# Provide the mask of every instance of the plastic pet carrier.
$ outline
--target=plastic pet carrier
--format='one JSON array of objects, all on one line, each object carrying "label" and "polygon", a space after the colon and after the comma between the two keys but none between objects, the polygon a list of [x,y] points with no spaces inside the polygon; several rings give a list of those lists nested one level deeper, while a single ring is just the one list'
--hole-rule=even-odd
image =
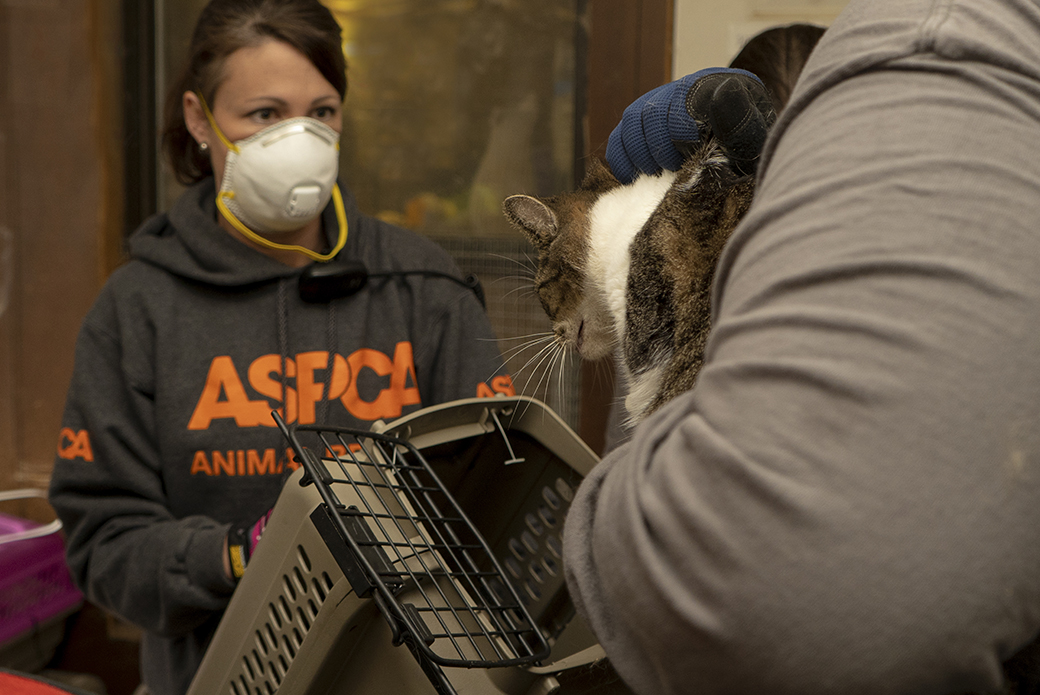
[{"label": "plastic pet carrier", "polygon": [[562,575],[562,527],[575,489],[598,458],[544,403],[525,397],[466,399],[432,407],[366,431],[317,426],[281,426],[302,465],[288,480],[189,691],[189,695],[378,695],[471,693],[513,695],[628,692],[605,661],[603,651],[573,609]]}]

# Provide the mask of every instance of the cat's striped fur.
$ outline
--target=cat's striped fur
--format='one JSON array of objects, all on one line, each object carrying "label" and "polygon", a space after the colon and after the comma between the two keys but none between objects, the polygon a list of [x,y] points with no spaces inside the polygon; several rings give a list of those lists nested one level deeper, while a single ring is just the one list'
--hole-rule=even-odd
[{"label": "cat's striped fur", "polygon": [[720,249],[751,203],[754,178],[736,173],[719,147],[709,140],[677,171],[639,177],[631,184],[621,185],[600,161],[593,160],[583,183],[576,191],[542,199],[519,195],[505,200],[505,215],[531,240],[539,255],[534,287],[552,323],[557,340],[578,352],[584,359],[599,359],[618,349],[629,390],[625,406],[634,422],[691,387],[701,364],[710,324],[709,291]]}]

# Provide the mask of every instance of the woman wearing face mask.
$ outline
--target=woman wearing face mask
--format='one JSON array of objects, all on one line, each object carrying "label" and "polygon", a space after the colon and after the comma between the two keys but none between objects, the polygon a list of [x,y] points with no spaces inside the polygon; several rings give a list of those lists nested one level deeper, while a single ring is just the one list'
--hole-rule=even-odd
[{"label": "woman wearing face mask", "polygon": [[[339,26],[318,0],[214,0],[203,10],[193,38],[188,67],[168,102],[165,150],[179,179],[190,186],[168,211],[147,221],[129,240],[132,260],[112,275],[81,328],[51,490],[51,501],[67,528],[69,567],[90,600],[143,627],[142,675],[152,695],[178,695],[186,690],[289,470],[295,467],[270,413],[277,409],[287,421],[365,427],[438,402],[511,391],[482,305],[447,254],[428,240],[360,214],[349,192],[337,183],[338,143],[346,78]],[[373,274],[359,292],[343,297],[332,269],[361,264]]]}]

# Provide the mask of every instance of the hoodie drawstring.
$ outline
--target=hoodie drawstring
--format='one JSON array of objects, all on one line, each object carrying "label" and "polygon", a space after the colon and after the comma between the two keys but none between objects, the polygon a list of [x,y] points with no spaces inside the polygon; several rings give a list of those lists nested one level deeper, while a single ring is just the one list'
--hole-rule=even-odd
[{"label": "hoodie drawstring", "polygon": [[336,317],[333,302],[329,302],[327,306],[326,337],[326,344],[328,359],[326,374],[326,378],[323,382],[319,406],[318,422],[322,424],[328,424],[328,417],[329,405],[327,395],[330,388],[335,359],[336,335]]},{"label": "hoodie drawstring", "polygon": [[[279,381],[281,389],[281,395],[282,417],[288,421],[289,415],[287,400],[287,390],[288,336],[287,278],[281,278],[278,283],[277,294],[277,329],[278,347],[280,359],[280,370]],[[288,443],[280,437],[276,451],[283,449],[288,456]],[[285,476],[289,476],[290,470],[286,465],[285,470]]]},{"label": "hoodie drawstring", "polygon": [[[289,359],[288,298],[288,278],[279,279],[277,295],[277,329],[281,367],[280,371],[281,399],[284,417],[288,418],[287,387],[287,367]],[[322,382],[321,393],[319,400],[318,424],[328,424],[329,404],[327,398],[335,362],[335,356],[337,324],[334,303],[330,301],[327,305],[326,320],[326,346],[328,358],[326,379]]]}]

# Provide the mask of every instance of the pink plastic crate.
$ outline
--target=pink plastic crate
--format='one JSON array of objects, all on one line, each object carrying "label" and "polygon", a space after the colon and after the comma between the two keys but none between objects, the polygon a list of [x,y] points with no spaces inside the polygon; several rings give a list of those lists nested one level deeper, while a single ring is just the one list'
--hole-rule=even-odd
[{"label": "pink plastic crate", "polygon": [[[40,624],[77,608],[82,601],[82,595],[74,586],[64,558],[63,540],[56,533],[44,536],[0,544],[0,647]],[[0,538],[38,527],[36,523],[21,518],[0,513]]]}]

